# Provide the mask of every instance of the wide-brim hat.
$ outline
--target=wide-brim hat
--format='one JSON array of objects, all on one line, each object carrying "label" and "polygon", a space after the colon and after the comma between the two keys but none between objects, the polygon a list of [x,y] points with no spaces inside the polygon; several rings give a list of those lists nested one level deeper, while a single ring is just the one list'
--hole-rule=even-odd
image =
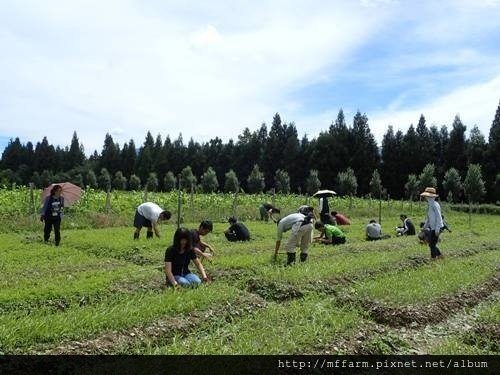
[{"label": "wide-brim hat", "polygon": [[421,193],[420,196],[425,197],[436,197],[440,196],[436,193],[436,189],[432,187],[426,187],[424,191],[424,192]]}]

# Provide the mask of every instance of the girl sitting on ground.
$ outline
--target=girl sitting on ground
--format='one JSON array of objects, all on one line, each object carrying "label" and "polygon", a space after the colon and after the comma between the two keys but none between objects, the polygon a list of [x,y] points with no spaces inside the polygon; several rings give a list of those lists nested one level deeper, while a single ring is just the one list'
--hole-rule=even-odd
[{"label": "girl sitting on ground", "polygon": [[169,282],[174,288],[178,288],[181,286],[198,286],[201,282],[200,278],[195,274],[191,273],[188,267],[191,260],[192,260],[201,275],[204,282],[208,282],[208,278],[203,266],[195,253],[191,243],[191,235],[189,230],[181,227],[177,229],[174,235],[173,245],[167,248],[165,255],[165,271],[168,284]]}]

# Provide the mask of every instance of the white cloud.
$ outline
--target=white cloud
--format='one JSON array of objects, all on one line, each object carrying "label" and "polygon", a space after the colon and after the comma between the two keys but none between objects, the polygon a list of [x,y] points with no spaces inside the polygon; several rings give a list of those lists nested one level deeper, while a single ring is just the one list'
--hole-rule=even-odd
[{"label": "white cloud", "polygon": [[377,139],[380,142],[389,125],[393,125],[396,130],[400,129],[404,131],[412,124],[417,125],[421,113],[425,115],[427,126],[434,124],[438,126],[446,125],[450,128],[456,114],[459,114],[462,121],[469,130],[477,124],[484,135],[487,137],[500,99],[500,74],[493,79],[486,82],[459,88],[448,94],[437,98],[432,98],[418,106],[402,108],[395,110],[391,109],[392,105],[389,105],[388,108],[369,115],[371,128]]},{"label": "white cloud", "polygon": [[215,27],[211,25],[207,25],[205,29],[201,31],[192,34],[191,39],[192,43],[196,46],[201,46],[203,45],[216,43],[220,41],[222,37],[221,36]]},{"label": "white cloud", "polygon": [[[329,110],[311,115],[302,98],[290,99],[291,93],[313,84],[335,84],[345,64],[356,63],[355,55],[377,37],[380,31],[390,29],[394,23],[409,20],[408,29],[390,31],[391,38],[407,38],[408,43],[447,43],[480,36],[495,27],[499,1],[487,0],[474,7],[471,0],[462,0],[456,8],[453,2],[429,2],[412,6],[393,0],[327,1],[279,1],[255,3],[246,1],[211,1],[191,6],[172,1],[96,0],[75,0],[70,2],[17,0],[0,4],[0,134],[35,141],[47,135],[51,142],[67,146],[75,129],[88,152],[101,149],[105,133],[109,131],[120,144],[134,138],[137,144],[142,143],[147,130],[176,138],[181,131],[186,141],[191,136],[203,142],[217,135],[225,139],[236,136],[244,127],[257,128],[264,121],[270,122],[275,112],[280,112],[285,121],[295,121],[300,132],[312,135],[325,128],[335,119],[339,107],[343,107],[348,120],[357,108],[350,109],[343,103],[332,103]],[[469,85],[437,99],[433,93],[422,103],[408,104],[413,98],[408,88],[380,111],[367,114],[379,140],[388,123],[403,127],[416,122],[421,112],[432,122],[450,124],[455,113],[460,112],[465,123],[488,127],[498,103],[498,84],[494,81],[480,85]],[[473,45],[465,44],[452,49],[406,52],[394,60],[375,61],[378,70],[348,73],[364,75],[374,84],[388,84],[380,79],[381,72],[391,72],[395,80],[404,81],[409,70],[425,67],[457,67],[457,76],[463,75],[464,69],[498,73],[497,52],[490,56],[477,52]]]},{"label": "white cloud", "polygon": [[147,130],[176,138],[181,131],[186,139],[207,140],[217,135],[225,139],[236,136],[245,126],[256,128],[263,121],[270,121],[275,112],[288,107],[288,91],[321,79],[323,69],[337,65],[366,40],[384,19],[384,12],[367,18],[369,12],[347,3],[326,4],[322,2],[275,2],[257,7],[243,1],[228,9],[221,2],[208,9],[202,6],[207,15],[177,5],[160,3],[154,5],[131,1],[83,1],[59,4],[30,2],[0,5],[0,80],[2,84],[0,91],[0,134],[17,136],[37,142],[46,134],[52,142],[65,145],[70,142],[72,131],[76,130],[88,153],[102,147],[105,132],[114,132],[115,141],[123,142],[132,137],[141,144]]}]

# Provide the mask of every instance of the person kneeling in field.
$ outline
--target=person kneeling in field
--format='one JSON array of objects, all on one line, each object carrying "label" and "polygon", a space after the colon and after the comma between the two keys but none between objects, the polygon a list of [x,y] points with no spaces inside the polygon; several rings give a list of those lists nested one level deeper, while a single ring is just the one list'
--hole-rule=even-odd
[{"label": "person kneeling in field", "polygon": [[250,241],[250,233],[248,229],[243,223],[237,222],[237,218],[233,216],[228,219],[230,226],[224,233],[227,240],[231,242],[240,241]]},{"label": "person kneeling in field", "polygon": [[406,216],[408,215],[402,214],[400,215],[400,219],[404,225],[396,227],[396,231],[398,236],[411,236],[416,234],[415,226],[414,225],[411,219]]},{"label": "person kneeling in field", "polygon": [[300,261],[302,262],[306,261],[308,254],[307,255],[308,248],[311,242],[311,235],[313,230],[313,226],[312,222],[313,218],[312,214],[306,215],[299,213],[293,213],[281,219],[277,224],[277,238],[274,257],[276,260],[280,246],[283,233],[291,229],[291,234],[286,245],[287,257],[287,261],[286,266],[295,263],[296,258],[295,247],[300,246],[301,253],[300,254]]},{"label": "person kneeling in field", "polygon": [[200,278],[195,274],[191,273],[188,267],[192,259],[200,274],[204,283],[209,281],[203,266],[195,253],[191,243],[191,234],[189,230],[181,227],[177,229],[174,235],[173,245],[167,248],[165,255],[165,271],[167,280],[174,288],[178,288],[182,286],[198,286],[201,282]]},{"label": "person kneeling in field", "polygon": [[171,212],[163,209],[155,203],[150,202],[146,202],[138,206],[135,213],[134,222],[134,226],[136,229],[134,235],[134,239],[139,239],[140,232],[142,227],[147,227],[147,238],[149,239],[153,238],[153,230],[158,238],[160,237],[159,222],[163,220],[169,220],[171,216]]},{"label": "person kneeling in field", "polygon": [[[206,243],[201,240],[201,236],[204,236],[213,231],[213,223],[208,220],[203,220],[199,225],[198,229],[193,229],[190,231],[191,235],[191,242],[196,255],[203,260],[203,259],[212,257],[215,253],[213,247]],[[210,252],[204,252],[207,248]]]},{"label": "person kneeling in field", "polygon": [[[344,244],[346,241],[345,234],[337,226],[329,224],[323,224],[322,222],[317,222],[314,227],[320,232],[320,236],[315,238],[315,241],[325,244],[334,244],[332,245]],[[325,238],[321,238],[324,234]]]},{"label": "person kneeling in field", "polygon": [[375,221],[377,220],[372,219],[366,227],[366,240],[368,241],[372,241],[390,238],[390,235],[383,235],[382,232],[381,226],[380,224]]}]

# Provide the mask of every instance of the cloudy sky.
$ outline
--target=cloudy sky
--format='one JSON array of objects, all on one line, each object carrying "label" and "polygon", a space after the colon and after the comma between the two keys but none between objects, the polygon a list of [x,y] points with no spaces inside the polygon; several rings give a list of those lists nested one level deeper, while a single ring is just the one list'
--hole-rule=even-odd
[{"label": "cloudy sky", "polygon": [[176,139],[181,131],[185,140],[206,141],[213,137],[234,138],[246,127],[257,129],[262,122],[270,123],[275,112],[279,112],[284,121],[294,121],[301,135],[315,136],[335,119],[339,108],[343,108],[349,123],[357,110],[367,114],[371,128],[379,143],[389,123],[405,131],[423,112],[429,124],[450,126],[457,112],[469,129],[476,123],[487,137],[500,97],[500,0],[399,1],[395,0],[324,1],[260,1],[86,0],[2,0],[0,4],[0,152],[12,136],[35,143],[46,136],[52,144],[68,145],[75,129],[88,154],[101,149],[107,131],[121,144],[132,138],[141,145],[147,131]]}]

